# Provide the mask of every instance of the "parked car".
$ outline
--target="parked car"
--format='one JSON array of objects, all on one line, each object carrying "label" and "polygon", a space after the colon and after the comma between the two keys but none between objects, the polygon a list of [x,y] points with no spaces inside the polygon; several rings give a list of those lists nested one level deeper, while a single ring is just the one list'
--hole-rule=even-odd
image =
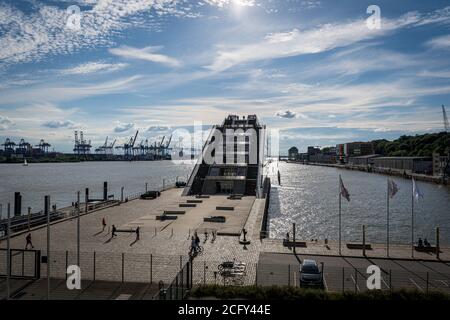
[{"label": "parked car", "polygon": [[323,277],[322,273],[319,269],[317,262],[315,260],[305,259],[302,263],[300,270],[300,287],[320,288],[323,289],[324,287]]}]

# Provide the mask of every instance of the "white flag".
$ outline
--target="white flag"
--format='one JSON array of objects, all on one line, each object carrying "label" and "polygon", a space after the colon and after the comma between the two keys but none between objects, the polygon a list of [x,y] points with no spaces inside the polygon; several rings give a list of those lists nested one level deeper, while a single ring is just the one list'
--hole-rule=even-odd
[{"label": "white flag", "polygon": [[413,189],[413,195],[417,200],[421,197],[422,199],[424,196],[423,194],[418,187],[418,186],[415,181],[413,177],[412,179]]},{"label": "white flag", "polygon": [[350,195],[347,189],[346,189],[340,176],[339,175],[340,183],[340,192],[341,196],[342,196],[348,201],[350,201]]},{"label": "white flag", "polygon": [[392,179],[388,179],[388,193],[390,198],[393,198],[395,195],[399,190],[399,189],[396,183]]}]

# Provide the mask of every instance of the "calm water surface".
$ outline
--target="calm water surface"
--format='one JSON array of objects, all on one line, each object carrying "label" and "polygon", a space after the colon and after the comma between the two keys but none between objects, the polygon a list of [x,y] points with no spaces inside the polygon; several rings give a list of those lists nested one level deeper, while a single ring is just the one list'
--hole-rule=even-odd
[{"label": "calm water surface", "polygon": [[[192,166],[176,164],[170,161],[144,161],[142,162],[93,162],[46,164],[31,164],[26,167],[20,164],[0,164],[0,203],[5,207],[7,202],[14,203],[14,191],[22,192],[22,210],[24,215],[28,206],[32,207],[34,212],[44,208],[44,195],[51,195],[51,203],[61,207],[70,205],[76,198],[76,191],[81,190],[81,200],[84,201],[84,188],[90,188],[90,198],[103,198],[103,182],[108,180],[108,194],[114,194],[116,198],[120,198],[121,189],[123,185],[125,195],[144,191],[147,181],[149,190],[162,187],[164,178],[166,184],[175,182],[177,175],[180,180],[186,181],[186,176],[190,173]],[[5,208],[2,216],[6,216]]]},{"label": "calm water surface", "polygon": [[[343,239],[352,241],[361,240],[363,223],[367,226],[366,232],[368,241],[382,243],[386,242],[386,202],[387,176],[356,171],[345,170],[333,168],[284,163],[272,164],[271,171],[273,175],[270,208],[270,228],[271,236],[281,238],[285,236],[286,232],[291,232],[293,222],[297,222],[297,231],[301,239],[338,239],[338,177],[340,173],[343,181],[351,196],[351,202],[342,199],[342,211]],[[440,227],[441,243],[450,245],[450,187],[423,182],[417,182],[419,187],[424,194],[424,198],[415,202],[415,236],[425,238],[434,243],[436,226]],[[393,177],[400,190],[390,202],[390,231],[392,243],[411,243],[411,180]],[[277,164],[281,175],[281,186],[278,185],[276,176]]]}]

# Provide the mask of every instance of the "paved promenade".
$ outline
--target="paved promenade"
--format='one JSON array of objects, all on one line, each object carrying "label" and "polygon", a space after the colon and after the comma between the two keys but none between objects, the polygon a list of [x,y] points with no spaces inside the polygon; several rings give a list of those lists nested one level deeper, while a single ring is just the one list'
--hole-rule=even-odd
[{"label": "paved promenade", "polygon": [[[121,291],[128,282],[131,288],[136,287],[138,292],[133,293],[135,298],[148,298],[154,293],[155,287],[147,285],[158,283],[161,279],[166,285],[171,282],[187,260],[193,234],[196,229],[200,237],[203,253],[195,257],[193,267],[193,284],[214,283],[253,284],[276,273],[279,267],[273,265],[268,269],[261,266],[262,261],[260,255],[277,254],[281,257],[293,257],[292,248],[284,247],[281,240],[259,238],[266,200],[253,197],[245,197],[241,200],[230,200],[225,196],[215,196],[205,199],[181,196],[182,189],[170,189],[163,192],[160,198],[152,200],[136,200],[82,215],[80,219],[80,264],[82,273],[84,296],[78,294],[76,297],[81,299],[95,295],[97,291],[104,292],[98,295],[105,298],[108,293],[105,288],[113,288],[113,292],[109,292],[108,299],[114,299],[131,290]],[[77,264],[77,219],[73,217],[52,223],[51,228],[51,279],[56,281],[54,289],[57,298],[67,298],[64,287],[66,265]],[[299,255],[320,257],[324,259],[339,256],[337,243],[307,242],[307,247],[295,249]],[[223,279],[219,274],[218,265],[223,262],[232,260],[247,263],[245,276],[235,279]],[[45,227],[31,229],[33,246],[46,256],[47,231]],[[390,250],[392,258],[398,260],[411,259],[411,246],[393,245]],[[366,250],[366,258],[386,258],[386,248],[382,245],[372,244],[373,250]],[[22,250],[25,246],[27,231],[11,238],[11,248]],[[350,250],[343,244],[342,256],[349,258],[362,257],[362,250]],[[42,291],[46,286],[46,281],[40,280],[26,290],[35,292],[42,298]],[[435,254],[415,252],[415,260],[420,261],[437,261]],[[204,218],[211,216],[226,216],[226,223],[203,222]],[[249,245],[244,246],[239,243],[241,229],[246,228]],[[440,260],[450,261],[450,248],[443,246]],[[177,216],[176,220],[156,220],[166,211]],[[5,254],[0,256],[0,274],[5,272]],[[298,282],[298,275],[293,271],[292,276],[286,284]],[[41,277],[46,277],[47,263],[41,263]],[[20,265],[21,255],[16,253],[13,268]],[[179,204],[187,204],[190,199],[199,202],[190,208]],[[117,236],[112,237],[111,228],[113,224],[118,228]],[[23,282],[14,282],[14,289],[20,288]],[[101,223],[104,217],[108,226],[103,230]],[[139,225],[140,231],[140,238],[133,232]],[[6,248],[6,240],[1,240],[0,248]],[[274,264],[283,264],[281,260],[274,259]],[[212,236],[212,230],[218,233],[217,238]],[[293,269],[298,268],[298,262],[294,262]],[[284,284],[285,275],[279,284]],[[0,281],[0,288],[6,285]],[[326,276],[332,280],[334,276]]]}]

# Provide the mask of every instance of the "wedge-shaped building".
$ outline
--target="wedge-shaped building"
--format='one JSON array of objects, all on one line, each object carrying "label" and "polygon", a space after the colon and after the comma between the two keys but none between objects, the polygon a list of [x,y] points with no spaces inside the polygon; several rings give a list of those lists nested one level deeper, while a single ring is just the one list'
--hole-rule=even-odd
[{"label": "wedge-shaped building", "polygon": [[200,195],[227,194],[260,196],[262,191],[263,183],[263,165],[265,157],[266,139],[266,129],[265,125],[261,125],[255,115],[249,115],[241,118],[236,115],[229,115],[222,124],[213,126],[209,135],[203,147],[201,155],[198,159],[184,191],[184,195]]}]

